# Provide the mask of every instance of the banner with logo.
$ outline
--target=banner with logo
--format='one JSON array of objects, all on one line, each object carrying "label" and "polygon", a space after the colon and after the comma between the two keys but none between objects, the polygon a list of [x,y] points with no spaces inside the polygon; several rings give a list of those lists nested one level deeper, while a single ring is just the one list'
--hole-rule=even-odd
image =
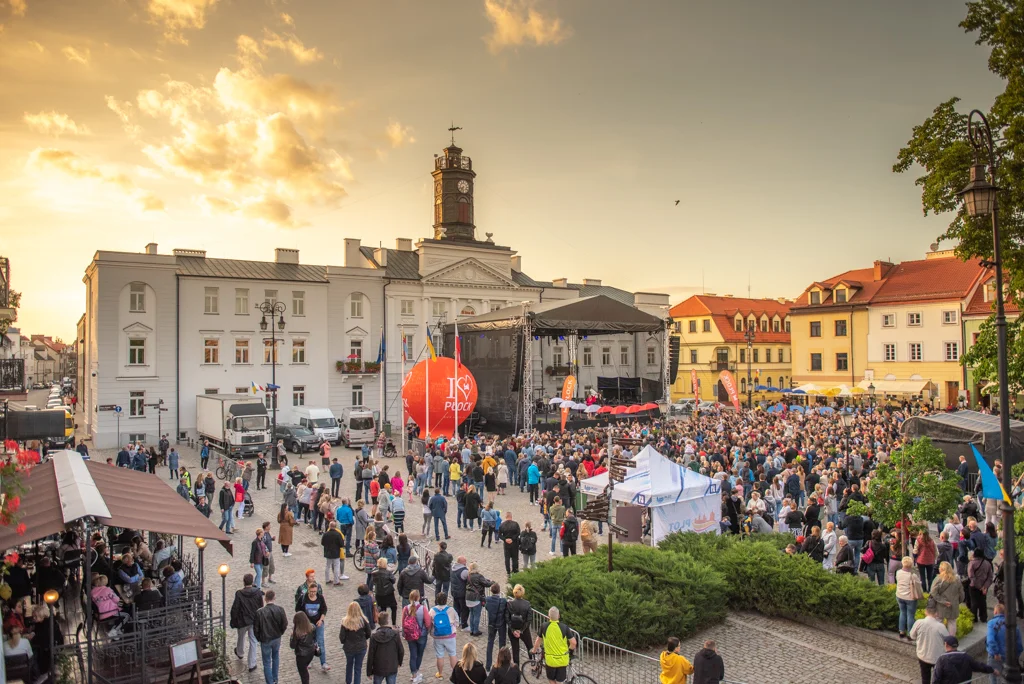
[{"label": "banner with logo", "polygon": [[[562,401],[571,401],[573,398],[576,385],[576,378],[572,375],[568,375],[564,381],[561,395]],[[565,431],[565,426],[569,413],[570,409],[566,408],[561,408],[561,431]]]},{"label": "banner with logo", "polygon": [[698,380],[697,373],[695,369],[691,369],[691,389],[695,396],[697,395],[698,387]]},{"label": "banner with logo", "polygon": [[735,381],[731,372],[727,370],[723,370],[720,374],[720,380],[728,395],[736,411],[740,411],[740,402]]}]

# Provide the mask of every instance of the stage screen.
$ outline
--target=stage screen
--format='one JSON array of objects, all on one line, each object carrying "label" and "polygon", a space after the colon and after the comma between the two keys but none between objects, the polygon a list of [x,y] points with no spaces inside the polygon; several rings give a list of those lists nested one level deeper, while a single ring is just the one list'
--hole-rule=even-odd
[{"label": "stage screen", "polygon": [[[502,434],[509,434],[522,427],[522,413],[520,396],[522,356],[521,346],[522,342],[521,331],[515,329],[461,334],[462,350],[462,362],[474,375],[478,390],[477,410],[487,421],[486,431]],[[446,333],[444,342],[445,356],[454,356],[454,336]]]}]

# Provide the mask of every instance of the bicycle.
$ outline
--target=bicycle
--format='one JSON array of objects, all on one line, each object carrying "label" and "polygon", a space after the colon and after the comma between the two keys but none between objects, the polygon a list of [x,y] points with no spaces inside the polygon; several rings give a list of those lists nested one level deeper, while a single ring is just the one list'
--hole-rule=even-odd
[{"label": "bicycle", "polygon": [[[544,652],[543,647],[538,650],[530,652],[530,659],[522,664],[521,673],[523,681],[527,684],[547,684],[548,680],[545,668]],[[573,656],[574,652],[570,650],[570,661],[567,667],[565,684],[597,684],[596,680],[582,673],[582,664],[580,659]]]},{"label": "bicycle", "polygon": [[219,459],[220,465],[215,469],[215,474],[218,479],[233,481],[238,477],[241,472],[242,464],[231,461],[224,461],[223,459]]}]

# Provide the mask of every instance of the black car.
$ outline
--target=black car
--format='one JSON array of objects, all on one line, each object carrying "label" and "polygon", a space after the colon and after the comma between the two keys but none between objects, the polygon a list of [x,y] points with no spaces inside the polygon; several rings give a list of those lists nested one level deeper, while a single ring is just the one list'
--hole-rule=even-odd
[{"label": "black car", "polygon": [[274,440],[275,444],[278,440],[283,440],[284,446],[296,454],[300,454],[306,451],[314,451],[318,449],[321,443],[321,439],[307,428],[296,425],[277,425]]}]

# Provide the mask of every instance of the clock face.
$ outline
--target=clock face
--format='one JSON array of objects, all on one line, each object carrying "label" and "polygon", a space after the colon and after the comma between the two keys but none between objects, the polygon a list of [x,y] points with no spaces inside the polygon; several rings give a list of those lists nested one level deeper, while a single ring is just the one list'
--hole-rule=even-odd
[{"label": "clock face", "polygon": [[464,194],[468,193],[469,187],[469,183],[465,180],[460,180],[457,185],[459,192]]}]

